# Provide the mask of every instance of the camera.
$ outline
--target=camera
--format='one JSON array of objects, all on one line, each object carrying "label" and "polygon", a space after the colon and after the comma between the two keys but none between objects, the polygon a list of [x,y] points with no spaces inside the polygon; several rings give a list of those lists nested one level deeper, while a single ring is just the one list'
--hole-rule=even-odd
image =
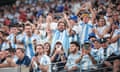
[{"label": "camera", "polygon": [[84,49],[87,50],[89,49],[90,45],[90,43],[85,43],[83,46]]},{"label": "camera", "polygon": [[35,56],[38,56],[38,53],[35,53]]}]

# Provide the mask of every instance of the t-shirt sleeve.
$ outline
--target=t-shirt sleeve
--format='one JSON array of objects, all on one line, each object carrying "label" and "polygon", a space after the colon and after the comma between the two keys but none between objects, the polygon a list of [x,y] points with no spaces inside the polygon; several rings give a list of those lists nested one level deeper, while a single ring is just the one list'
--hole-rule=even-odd
[{"label": "t-shirt sleeve", "polygon": [[27,56],[25,63],[26,61],[25,65],[28,66],[29,66],[31,61]]},{"label": "t-shirt sleeve", "polygon": [[116,29],[113,34],[112,38],[118,35],[118,31]]},{"label": "t-shirt sleeve", "polygon": [[20,35],[19,35],[15,38],[19,41],[22,42],[24,38],[24,36]]}]

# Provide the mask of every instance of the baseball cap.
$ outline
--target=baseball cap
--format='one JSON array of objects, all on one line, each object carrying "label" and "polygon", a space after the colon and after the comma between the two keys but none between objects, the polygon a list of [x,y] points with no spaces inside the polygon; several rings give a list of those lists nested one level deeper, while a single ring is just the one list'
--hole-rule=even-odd
[{"label": "baseball cap", "polygon": [[77,22],[78,18],[76,15],[70,15],[69,19],[74,21]]},{"label": "baseball cap", "polygon": [[99,39],[99,41],[101,44],[107,42],[107,39],[105,38],[101,38],[103,39]]},{"label": "baseball cap", "polygon": [[96,37],[95,33],[90,33],[88,39],[93,38],[93,37],[96,38]]}]

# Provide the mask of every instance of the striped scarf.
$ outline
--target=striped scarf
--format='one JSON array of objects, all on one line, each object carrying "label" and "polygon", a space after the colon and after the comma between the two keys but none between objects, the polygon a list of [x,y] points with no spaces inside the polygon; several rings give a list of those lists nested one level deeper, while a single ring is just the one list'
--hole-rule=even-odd
[{"label": "striped scarf", "polygon": [[58,29],[54,34],[52,41],[51,50],[51,54],[53,52],[54,48],[55,45],[58,40],[62,42],[63,47],[66,54],[68,53],[69,43],[69,38],[66,30],[65,30],[62,32],[61,33]]},{"label": "striped scarf", "polygon": [[89,24],[85,24],[83,23],[79,25],[82,27],[82,30],[80,34],[80,40],[81,44],[84,44],[85,41],[88,41],[88,37],[89,35],[92,31],[93,26]]},{"label": "striped scarf", "polygon": [[29,58],[32,58],[34,55],[34,46],[32,42],[32,37],[28,38],[30,37],[24,36],[22,43],[23,42],[24,43],[26,54]]}]

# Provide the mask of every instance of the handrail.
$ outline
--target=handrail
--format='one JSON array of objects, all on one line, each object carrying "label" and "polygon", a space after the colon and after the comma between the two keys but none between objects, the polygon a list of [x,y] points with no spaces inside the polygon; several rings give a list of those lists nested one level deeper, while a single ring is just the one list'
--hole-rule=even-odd
[{"label": "handrail", "polygon": [[[101,66],[103,63],[99,63],[94,65],[90,65],[89,68],[91,68],[93,66],[97,67],[96,69],[93,70],[90,69],[87,70],[89,72],[89,71],[96,71],[97,70],[105,69],[110,67],[100,67],[99,69],[98,66]],[[56,65],[60,63],[64,63],[60,61],[60,62],[55,62],[55,63],[52,63],[48,65]],[[11,68],[12,69],[12,68],[16,68],[16,67],[6,67],[6,68],[0,68],[0,71],[1,69],[10,69]],[[58,69],[58,68],[64,68],[64,66],[56,66],[56,68],[53,69],[53,68],[52,69],[54,70],[54,69]],[[80,66],[79,66],[80,72],[83,72],[81,70],[82,67],[81,67],[81,62],[80,63],[78,63]],[[59,71],[59,72],[62,72],[62,71],[68,71],[63,69],[62,71]],[[24,67],[24,66],[21,66],[17,68],[23,69],[21,68],[20,67]],[[113,61],[109,61],[109,62],[113,62]],[[111,58],[116,56],[113,56]],[[71,65],[74,65],[74,64],[71,64]],[[65,63],[66,61],[64,61]],[[112,68],[112,66],[110,68]],[[87,66],[88,67],[88,66]]]}]

